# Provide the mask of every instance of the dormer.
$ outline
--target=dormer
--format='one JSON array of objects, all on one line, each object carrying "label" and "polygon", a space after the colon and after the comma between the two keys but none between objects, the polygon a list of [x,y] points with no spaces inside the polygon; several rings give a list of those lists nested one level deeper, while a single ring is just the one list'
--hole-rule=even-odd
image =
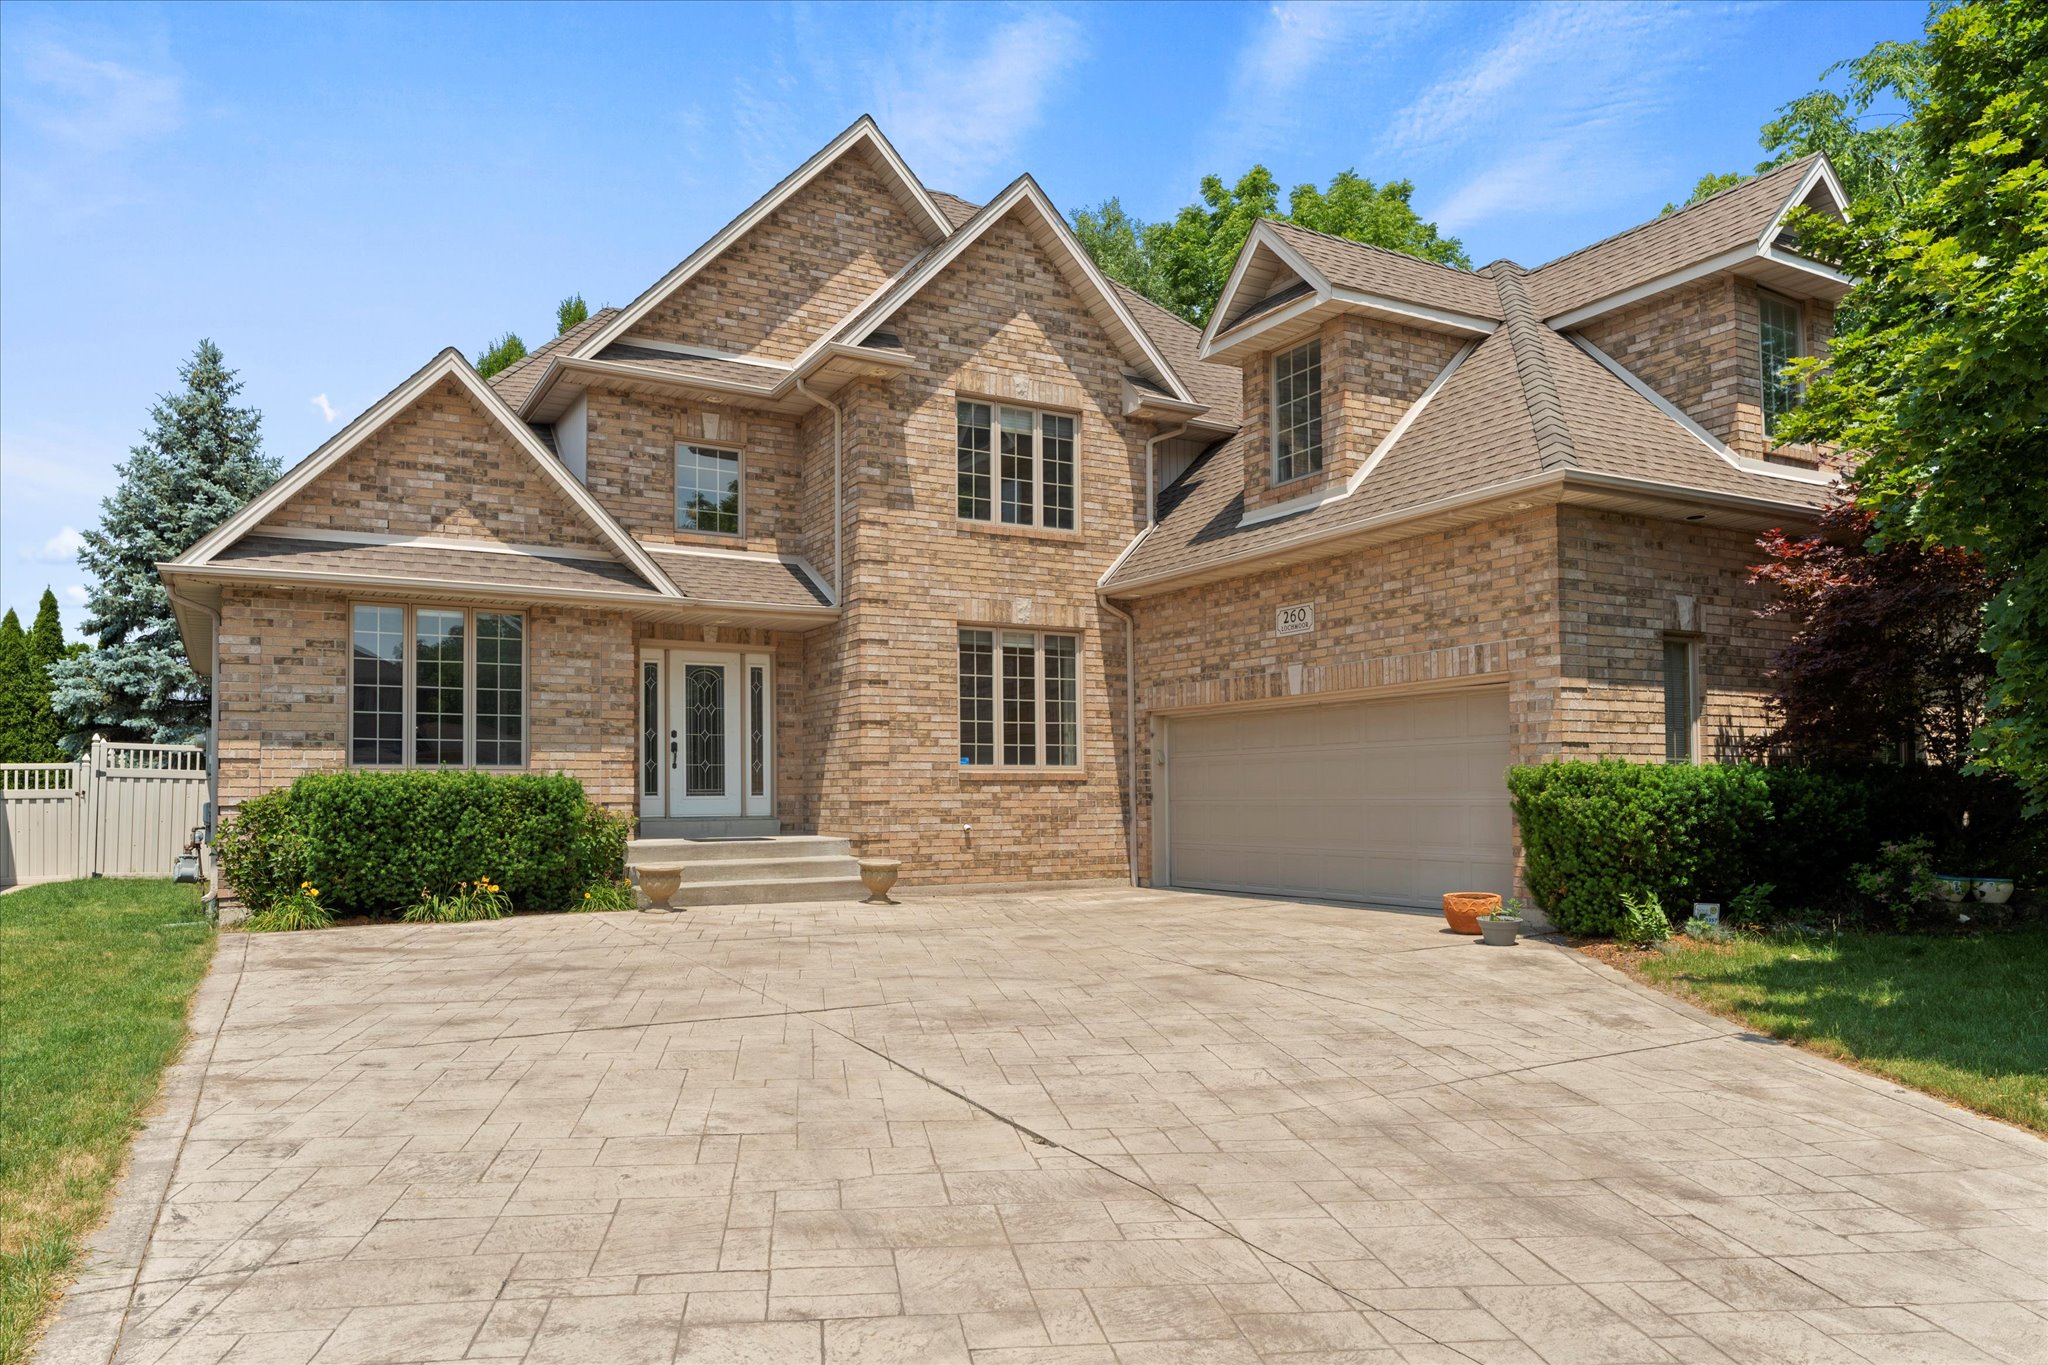
[{"label": "dormer", "polygon": [[1203,338],[1203,359],[1236,365],[1242,373],[1246,519],[1265,519],[1307,509],[1344,490],[1419,397],[1465,347],[1498,327],[1501,307],[1494,286],[1471,273],[1265,219],[1250,234]]}]

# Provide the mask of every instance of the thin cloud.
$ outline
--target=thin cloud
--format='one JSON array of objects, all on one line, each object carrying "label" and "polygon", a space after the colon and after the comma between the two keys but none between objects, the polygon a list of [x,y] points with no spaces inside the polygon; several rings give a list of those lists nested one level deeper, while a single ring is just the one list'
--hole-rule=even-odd
[{"label": "thin cloud", "polygon": [[326,393],[322,392],[313,396],[309,401],[321,415],[323,422],[331,425],[338,417],[338,411],[330,402]]},{"label": "thin cloud", "polygon": [[175,73],[147,71],[112,60],[86,55],[51,39],[35,39],[21,45],[8,80],[7,104],[46,136],[82,153],[104,154],[165,136],[183,125],[184,105],[180,79]]},{"label": "thin cloud", "polygon": [[74,563],[85,542],[82,534],[75,528],[67,525],[36,549],[23,551],[23,557],[46,563]]},{"label": "thin cloud", "polygon": [[71,584],[62,589],[62,596],[65,601],[75,606],[83,606],[87,603],[88,597],[87,589],[81,584]]}]

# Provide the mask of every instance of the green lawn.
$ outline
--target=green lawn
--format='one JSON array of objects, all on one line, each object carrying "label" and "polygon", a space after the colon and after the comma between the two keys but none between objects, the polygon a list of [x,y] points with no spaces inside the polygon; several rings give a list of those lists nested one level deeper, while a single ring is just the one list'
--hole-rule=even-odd
[{"label": "green lawn", "polygon": [[197,888],[162,881],[109,879],[39,885],[0,898],[0,1365],[25,1361],[39,1322],[74,1266],[83,1239],[99,1221],[130,1140],[158,1087],[160,1073],[182,1046],[188,1002],[213,953],[214,931],[206,925]]},{"label": "green lawn", "polygon": [[1649,954],[1634,965],[1644,977],[1773,1036],[1797,1042],[1953,1102],[2038,1131],[2048,1132],[2048,925],[1969,939],[1872,935],[1744,937],[1722,946],[1679,940],[1670,955]]}]

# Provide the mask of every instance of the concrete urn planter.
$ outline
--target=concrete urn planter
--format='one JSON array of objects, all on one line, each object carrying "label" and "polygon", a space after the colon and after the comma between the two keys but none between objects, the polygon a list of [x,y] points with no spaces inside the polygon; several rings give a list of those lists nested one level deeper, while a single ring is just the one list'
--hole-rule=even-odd
[{"label": "concrete urn planter", "polygon": [[1513,946],[1517,940],[1517,935],[1522,922],[1518,919],[1480,919],[1478,925],[1482,944],[1492,946]]},{"label": "concrete urn planter", "polygon": [[682,868],[672,867],[642,867],[639,871],[639,889],[648,902],[642,911],[648,913],[666,913],[670,909],[669,902],[679,889],[682,875]]},{"label": "concrete urn planter", "polygon": [[2015,883],[2011,878],[1997,877],[1979,877],[1974,879],[1972,888],[1975,899],[1982,903],[1990,905],[2004,905],[2014,893]]},{"label": "concrete urn planter", "polygon": [[897,880],[901,866],[901,860],[878,858],[861,858],[859,864],[861,881],[869,893],[862,903],[892,905],[897,903],[890,898],[888,893]]},{"label": "concrete urn planter", "polygon": [[1481,917],[1491,914],[1501,908],[1501,897],[1494,893],[1455,892],[1444,894],[1442,901],[1444,915],[1451,930],[1457,934],[1476,935],[1481,934],[1480,923]]}]

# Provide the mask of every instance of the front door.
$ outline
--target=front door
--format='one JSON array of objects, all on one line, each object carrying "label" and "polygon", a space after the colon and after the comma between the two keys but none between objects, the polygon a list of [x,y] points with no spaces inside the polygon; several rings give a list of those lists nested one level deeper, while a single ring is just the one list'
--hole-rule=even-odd
[{"label": "front door", "polygon": [[705,818],[772,815],[769,660],[765,656],[676,649],[651,649],[641,652],[642,694],[641,815]]}]

